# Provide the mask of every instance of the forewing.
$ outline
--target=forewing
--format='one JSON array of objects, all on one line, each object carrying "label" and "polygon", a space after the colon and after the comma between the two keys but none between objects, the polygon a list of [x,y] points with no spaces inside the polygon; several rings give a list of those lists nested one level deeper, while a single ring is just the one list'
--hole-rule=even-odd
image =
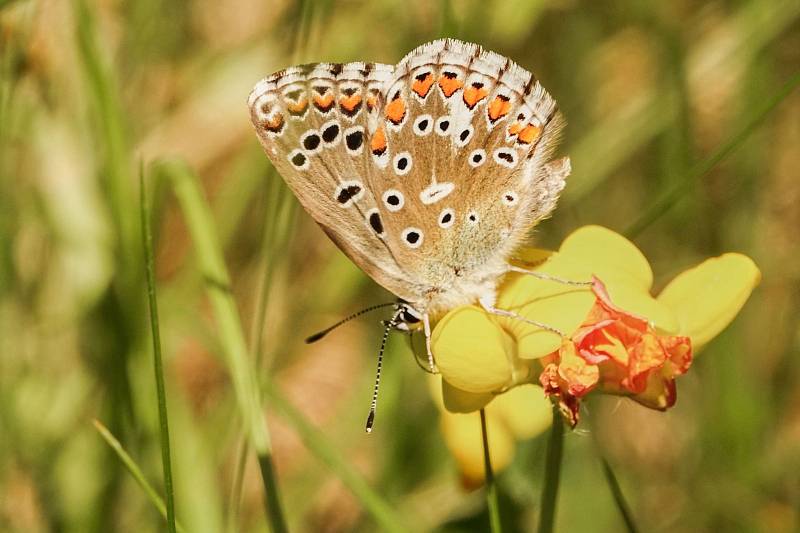
[{"label": "forewing", "polygon": [[382,89],[383,104],[370,141],[372,164],[380,171],[368,173],[369,187],[376,196],[386,232],[385,240],[401,264],[411,265],[421,283],[436,286],[447,282],[448,273],[481,269],[487,263],[508,257],[537,221],[551,213],[570,168],[567,161],[546,165],[563,122],[555,102],[531,74],[508,59],[474,45],[453,40],[440,40],[421,46],[404,57]]},{"label": "forewing", "polygon": [[380,89],[390,78],[393,67],[380,64],[356,63],[343,64],[321,63],[294,67],[275,73],[258,83],[249,97],[251,119],[265,152],[305,209],[332,239],[355,263],[380,284],[402,298],[413,299],[417,296],[406,275],[384,239],[386,233],[376,199],[368,186],[370,173],[379,171],[372,161],[367,144],[371,135],[370,116],[378,116],[380,105]]}]

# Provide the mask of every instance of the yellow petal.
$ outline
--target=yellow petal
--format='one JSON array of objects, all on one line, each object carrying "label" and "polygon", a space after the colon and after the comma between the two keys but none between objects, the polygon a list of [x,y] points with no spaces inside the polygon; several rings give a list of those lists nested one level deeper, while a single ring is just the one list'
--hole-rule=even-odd
[{"label": "yellow petal", "polygon": [[672,309],[680,324],[680,333],[691,338],[695,350],[709,341],[726,327],[733,319],[742,307],[759,281],[761,275],[759,269],[751,259],[741,254],[729,253],[718,257],[709,259],[697,266],[682,273],[670,282],[658,297],[659,301]]},{"label": "yellow petal", "polygon": [[[597,226],[588,226],[578,229],[564,241],[559,251],[555,253],[538,250],[523,250],[518,256],[521,261],[515,261],[515,265],[568,281],[589,281],[594,274],[603,281],[614,303],[629,312],[645,317],[666,333],[675,333],[678,328],[677,320],[671,309],[650,296],[649,291],[652,284],[652,272],[646,258],[631,242],[613,231]],[[520,274],[509,274],[500,289],[498,308],[512,310],[530,319],[555,328],[569,335],[582,323],[594,303],[594,296],[588,288],[577,287]],[[513,319],[504,319],[500,322],[519,342],[518,350],[520,358],[538,358],[553,352],[560,346],[561,340],[558,335]]]},{"label": "yellow petal", "polygon": [[[478,412],[467,414],[455,414],[444,412],[440,422],[442,432],[447,446],[456,460],[465,482],[470,487],[475,487],[481,484],[485,478],[482,435],[480,421],[480,416]],[[515,444],[514,438],[504,424],[495,417],[487,414],[487,431],[492,467],[495,472],[499,472],[508,466],[513,459]]]},{"label": "yellow petal", "polygon": [[[594,302],[594,296],[588,288],[576,287],[542,279],[526,274],[512,273],[507,275],[498,292],[497,307],[504,310],[510,310],[528,319],[561,331],[568,335],[577,329],[586,317]],[[558,349],[562,340],[559,335],[545,329],[528,324],[521,320],[510,318],[502,318],[498,321],[517,340],[519,357],[525,359],[536,359],[547,355]],[[520,267],[568,280],[584,280],[585,272],[574,274],[569,268],[571,263],[559,253],[551,253],[543,264],[534,267],[521,262],[514,262]],[[523,254],[523,260],[529,261],[530,253]],[[526,250],[524,252],[537,252],[534,250]]]},{"label": "yellow petal", "polygon": [[605,278],[601,278],[607,289],[613,304],[627,312],[646,319],[653,323],[658,330],[665,334],[675,334],[679,332],[680,327],[677,317],[671,308],[638,287],[630,284],[625,280],[608,274]]},{"label": "yellow petal", "polygon": [[441,379],[441,394],[444,408],[451,413],[468,413],[476,411],[484,407],[496,397],[491,393],[474,393],[465,391],[457,388],[448,383],[445,379]]},{"label": "yellow petal", "polygon": [[500,390],[513,381],[513,362],[516,351],[514,341],[497,323],[494,318],[478,307],[472,306],[464,306],[451,311],[437,323],[432,334],[432,347],[436,362],[443,378],[456,388],[473,393],[486,393]]},{"label": "yellow petal", "polygon": [[578,229],[565,239],[560,248],[559,253],[567,256],[577,265],[582,265],[589,274],[594,274],[605,282],[605,276],[628,278],[628,283],[638,286],[641,290],[648,292],[652,286],[653,276],[649,263],[640,250],[632,243],[624,237],[606,228],[600,226],[590,225]]},{"label": "yellow petal", "polygon": [[546,397],[542,388],[538,385],[528,384],[513,388],[507,392],[496,396],[495,400],[486,407],[486,412],[490,417],[501,419],[511,433],[519,440],[532,438],[544,432],[552,423],[552,404]]}]

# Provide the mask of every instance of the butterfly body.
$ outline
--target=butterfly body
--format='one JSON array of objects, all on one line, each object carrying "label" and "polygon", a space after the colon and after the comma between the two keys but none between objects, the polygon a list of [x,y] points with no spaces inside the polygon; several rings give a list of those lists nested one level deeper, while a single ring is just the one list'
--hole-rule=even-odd
[{"label": "butterfly body", "polygon": [[569,159],[549,161],[563,122],[555,102],[531,74],[508,59],[472,44],[446,39],[419,46],[395,66],[365,63],[303,65],[277,72],[258,83],[249,98],[252,121],[265,151],[305,209],[342,251],[377,282],[409,304],[426,319],[461,305],[480,302],[493,306],[497,283],[508,270],[508,259],[528,235],[533,226],[552,211],[569,171]]}]

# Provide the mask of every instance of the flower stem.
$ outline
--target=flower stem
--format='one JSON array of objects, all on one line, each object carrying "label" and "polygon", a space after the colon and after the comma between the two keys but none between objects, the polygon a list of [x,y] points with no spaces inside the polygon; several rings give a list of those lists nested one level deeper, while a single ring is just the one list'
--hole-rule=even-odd
[{"label": "flower stem", "polygon": [[540,519],[538,533],[551,533],[553,529],[556,507],[563,447],[564,425],[558,407],[553,405],[553,422],[547,448],[544,484],[541,501]]},{"label": "flower stem", "polygon": [[638,531],[629,507],[617,479],[606,458],[601,455],[601,460],[605,476],[617,507],[621,514],[629,533],[637,533]]},{"label": "flower stem", "polygon": [[502,532],[497,491],[491,461],[485,410],[480,408],[480,416],[484,458],[486,489],[486,495],[490,521],[490,529],[492,533],[498,533]]},{"label": "flower stem", "polygon": [[176,533],[176,525],[174,503],[174,491],[171,464],[169,430],[166,401],[157,301],[154,268],[154,259],[150,221],[150,212],[146,193],[143,167],[140,166],[140,207],[142,240],[144,249],[147,285],[153,346],[154,368],[160,429],[162,460],[166,502],[165,509],[168,531],[172,533]]}]

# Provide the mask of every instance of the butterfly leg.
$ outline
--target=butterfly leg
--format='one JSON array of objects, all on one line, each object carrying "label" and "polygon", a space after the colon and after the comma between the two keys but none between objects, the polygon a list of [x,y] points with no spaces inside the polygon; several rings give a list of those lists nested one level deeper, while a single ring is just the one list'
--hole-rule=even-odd
[{"label": "butterfly leg", "polygon": [[524,269],[513,265],[508,265],[508,272],[515,272],[532,276],[543,280],[550,281],[566,285],[587,287],[592,286],[593,282],[591,281],[579,281],[569,280],[541,272]]},{"label": "butterfly leg", "polygon": [[425,338],[426,351],[427,353],[429,368],[432,373],[439,373],[435,363],[432,352],[431,345],[431,330],[429,316],[427,313],[424,313],[422,319],[423,317],[423,327]]},{"label": "butterfly leg", "polygon": [[566,338],[565,333],[558,329],[552,326],[530,319],[512,311],[501,309],[494,307],[493,303],[488,300],[480,299],[480,303],[485,310],[490,313],[499,316],[515,319],[551,332],[556,334],[563,338]]}]

